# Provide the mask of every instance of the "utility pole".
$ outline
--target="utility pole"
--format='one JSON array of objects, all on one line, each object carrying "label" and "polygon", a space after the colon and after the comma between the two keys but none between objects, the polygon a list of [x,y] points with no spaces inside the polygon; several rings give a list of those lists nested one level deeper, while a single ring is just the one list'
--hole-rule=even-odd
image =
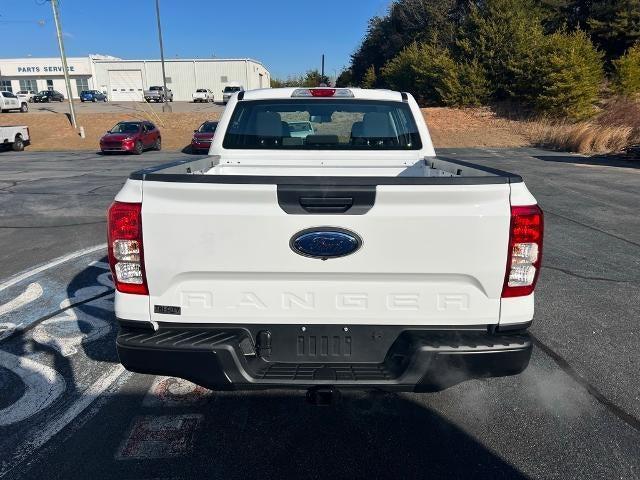
[{"label": "utility pole", "polygon": [[324,80],[325,76],[324,72],[325,70],[325,56],[326,55],[322,54],[321,67],[321,76],[320,80],[321,84],[324,84]]},{"label": "utility pole", "polygon": [[163,112],[167,111],[171,112],[171,108],[167,101],[167,89],[166,82],[165,65],[164,58],[163,43],[161,25],[160,15],[159,0],[155,0],[156,6],[157,24],[158,30],[161,61],[163,81],[164,92],[165,94],[163,108]]},{"label": "utility pole", "polygon": [[67,96],[69,104],[71,119],[74,129],[77,129],[77,122],[72,97],[72,93],[65,50],[64,45],[61,26],[58,9],[58,0],[50,0],[51,2],[58,41],[62,65],[66,86]]}]

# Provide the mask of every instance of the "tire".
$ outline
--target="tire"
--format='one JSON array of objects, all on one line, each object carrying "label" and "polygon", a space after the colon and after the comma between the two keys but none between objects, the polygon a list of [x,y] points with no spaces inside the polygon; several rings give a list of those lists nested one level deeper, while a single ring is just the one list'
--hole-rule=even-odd
[{"label": "tire", "polygon": [[81,98],[81,103],[84,103],[85,101],[86,100],[82,100]]},{"label": "tire", "polygon": [[137,141],[134,148],[133,153],[136,155],[140,155],[142,154],[144,150],[143,145],[140,141]]},{"label": "tire", "polygon": [[106,95],[103,99],[103,103],[104,101],[106,104],[107,100],[107,98]]},{"label": "tire", "polygon": [[21,103],[20,112],[23,113],[27,113],[29,109],[27,103]]},{"label": "tire", "polygon": [[159,136],[154,143],[153,149],[157,151],[160,151],[161,149],[161,139]]},{"label": "tire", "polygon": [[92,99],[92,103],[98,102],[97,101],[97,100],[94,96]]},{"label": "tire", "polygon": [[24,142],[21,136],[17,135],[13,142],[12,147],[13,151],[23,151],[24,149]]}]

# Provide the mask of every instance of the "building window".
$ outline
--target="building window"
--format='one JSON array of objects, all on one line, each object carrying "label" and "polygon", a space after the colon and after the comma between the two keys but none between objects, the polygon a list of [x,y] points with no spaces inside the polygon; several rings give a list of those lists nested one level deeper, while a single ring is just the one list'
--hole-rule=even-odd
[{"label": "building window", "polygon": [[228,77],[226,76],[221,76],[220,78],[221,83],[227,83],[228,81]]},{"label": "building window", "polygon": [[53,91],[53,81],[52,79],[48,79],[46,80],[47,90]]},{"label": "building window", "polygon": [[81,92],[87,90],[89,90],[88,83],[88,79],[86,78],[76,78],[77,93],[79,97],[81,93]]},{"label": "building window", "polygon": [[0,80],[0,91],[4,91],[13,92],[12,85],[10,80]]},{"label": "building window", "polygon": [[23,91],[36,91],[37,93],[37,83],[35,79],[21,79],[19,80],[20,90]]}]

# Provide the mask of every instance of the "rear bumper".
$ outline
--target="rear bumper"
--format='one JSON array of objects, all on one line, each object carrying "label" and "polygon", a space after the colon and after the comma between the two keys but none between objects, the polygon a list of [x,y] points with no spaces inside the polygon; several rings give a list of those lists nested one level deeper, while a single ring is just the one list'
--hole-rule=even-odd
[{"label": "rear bumper", "polygon": [[[441,390],[469,379],[513,375],[522,372],[527,366],[531,355],[532,345],[528,335],[523,332],[508,334],[476,330],[417,329],[413,327],[389,326],[350,326],[345,333],[344,327],[333,325],[310,325],[303,333],[300,326],[282,325],[229,325],[185,326],[181,324],[166,324],[156,330],[132,327],[133,322],[122,321],[116,344],[120,360],[128,370],[141,373],[177,376],[214,390],[246,390],[280,388],[304,389],[317,386],[332,386],[337,388],[372,389],[425,392]],[[269,332],[270,342],[265,342],[265,332]]]}]

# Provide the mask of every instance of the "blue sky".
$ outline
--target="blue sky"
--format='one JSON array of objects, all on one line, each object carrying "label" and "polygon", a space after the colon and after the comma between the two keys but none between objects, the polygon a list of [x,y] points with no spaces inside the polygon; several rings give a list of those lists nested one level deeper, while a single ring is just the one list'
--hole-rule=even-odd
[{"label": "blue sky", "polygon": [[[249,57],[262,61],[274,76],[282,77],[319,67],[321,53],[326,55],[326,73],[330,75],[349,63],[349,56],[361,41],[369,18],[385,13],[390,0],[273,0],[267,1],[161,0],[161,13],[166,58]],[[141,58],[159,58],[154,0],[60,0],[62,22],[68,56],[84,56],[90,53],[108,54],[128,59]],[[35,57],[58,56],[58,52],[50,4],[44,0],[0,0],[0,34],[3,56],[18,58],[31,55]]]}]

